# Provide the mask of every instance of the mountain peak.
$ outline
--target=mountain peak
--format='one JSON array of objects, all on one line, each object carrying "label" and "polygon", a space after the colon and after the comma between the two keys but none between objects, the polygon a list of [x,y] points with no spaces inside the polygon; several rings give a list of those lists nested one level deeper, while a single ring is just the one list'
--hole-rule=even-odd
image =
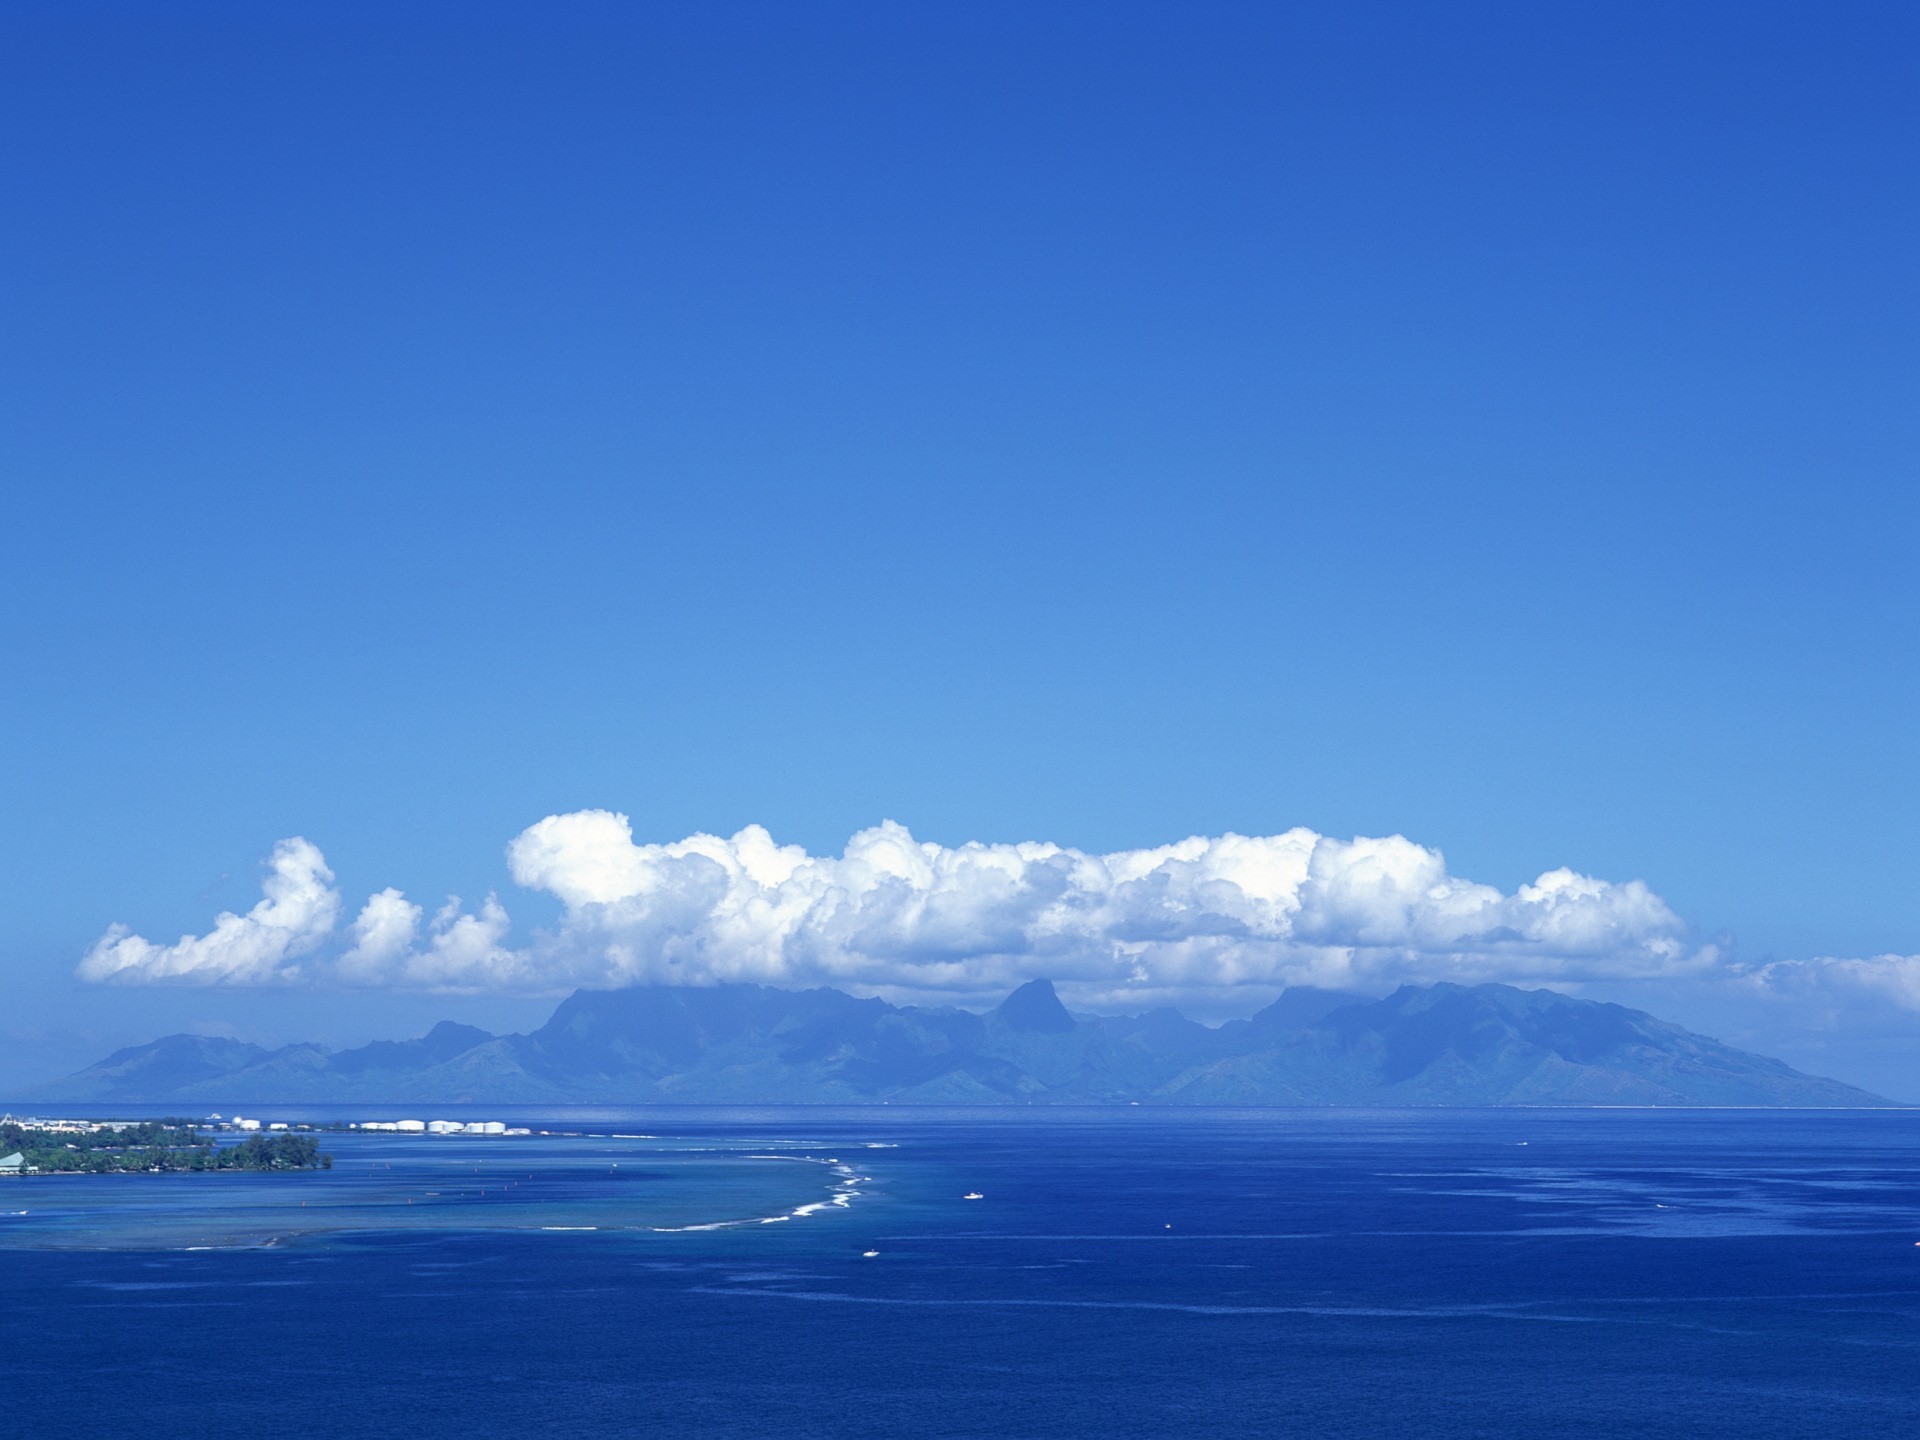
[{"label": "mountain peak", "polygon": [[414,1042],[423,1058],[447,1059],[497,1038],[491,1032],[471,1025],[450,1021],[439,1021],[421,1040]]},{"label": "mountain peak", "polygon": [[1362,993],[1303,986],[1290,986],[1272,1003],[1251,1017],[1251,1027],[1257,1032],[1273,1032],[1305,1028],[1319,1023],[1334,1011],[1350,1005],[1370,1003],[1370,998]]},{"label": "mountain peak", "polygon": [[992,1014],[1011,1030],[1032,1033],[1065,1033],[1074,1030],[1077,1024],[1059,999],[1050,980],[1035,979],[1015,989]]}]

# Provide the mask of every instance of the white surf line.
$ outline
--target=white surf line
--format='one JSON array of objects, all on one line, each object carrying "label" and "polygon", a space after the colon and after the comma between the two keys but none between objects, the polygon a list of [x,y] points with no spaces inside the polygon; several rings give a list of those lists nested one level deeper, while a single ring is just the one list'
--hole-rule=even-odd
[{"label": "white surf line", "polygon": [[738,1220],[721,1221],[677,1227],[649,1227],[657,1233],[683,1233],[789,1222],[797,1218],[804,1219],[830,1209],[847,1209],[861,1193],[858,1186],[871,1180],[835,1157],[821,1157],[798,1155],[751,1154],[741,1157],[748,1160],[783,1161],[829,1166],[834,1179],[830,1193],[826,1199],[807,1203],[781,1214]]},{"label": "white surf line", "polygon": [[[808,1202],[781,1214],[708,1222],[679,1226],[653,1226],[631,1225],[588,1226],[546,1225],[523,1228],[549,1232],[644,1231],[665,1234],[702,1232],[756,1225],[789,1222],[796,1218],[809,1218],[825,1210],[850,1208],[852,1201],[863,1193],[858,1187],[872,1180],[835,1156],[792,1154],[747,1153],[738,1158],[776,1162],[790,1162],[828,1166],[833,1177],[829,1195],[823,1200]],[[663,1147],[657,1154],[739,1153],[728,1145]],[[760,1140],[755,1146],[757,1151],[778,1148],[789,1142]],[[884,1142],[854,1142],[858,1148],[898,1148]],[[809,1142],[795,1141],[794,1148],[806,1147]],[[649,1136],[624,1136],[615,1138],[658,1138]],[[826,1148],[816,1143],[810,1148]]]},{"label": "white surf line", "polygon": [[[870,1178],[857,1175],[854,1170],[833,1156],[822,1162],[831,1166],[831,1173],[836,1177],[832,1193],[827,1199],[802,1205],[784,1215],[763,1219],[760,1223],[771,1223],[797,1218],[806,1218],[830,1208],[849,1208],[853,1199],[859,1197],[858,1183]],[[802,1158],[798,1157],[763,1157],[768,1158]]]}]

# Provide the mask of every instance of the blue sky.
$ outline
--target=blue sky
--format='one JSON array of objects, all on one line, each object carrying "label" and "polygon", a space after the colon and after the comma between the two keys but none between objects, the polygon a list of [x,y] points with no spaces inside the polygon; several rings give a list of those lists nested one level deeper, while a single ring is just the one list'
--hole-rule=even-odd
[{"label": "blue sky", "polygon": [[[9,896],[0,951],[16,1080],[188,1023],[274,1038],[401,1034],[442,1015],[518,1025],[550,1003],[513,988],[88,986],[73,968],[113,921],[164,944],[253,905],[274,843],[302,835],[325,852],[347,919],[385,886],[425,906],[497,890],[521,937],[569,924],[561,891],[518,884],[505,849],[543,816],[619,811],[642,845],[756,826],[822,857],[887,819],[940,846],[1036,840],[1098,855],[1223,834],[1406,837],[1503,894],[1556,867],[1649,889],[1729,965],[1920,953],[1915,653],[1916,15],[1905,5],[463,5],[15,5],[5,19],[5,414],[0,534],[0,854]],[[1798,1057],[1794,1000],[1754,1017],[1722,988],[1620,972],[1642,1004]],[[1913,1036],[1840,1007],[1824,1021],[1825,1069],[1890,1085]]]}]

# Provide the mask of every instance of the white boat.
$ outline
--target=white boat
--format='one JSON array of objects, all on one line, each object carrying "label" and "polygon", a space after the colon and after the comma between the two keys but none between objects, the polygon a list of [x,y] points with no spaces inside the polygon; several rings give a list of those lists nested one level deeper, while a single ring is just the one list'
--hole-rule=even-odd
[{"label": "white boat", "polygon": [[971,1191],[963,1196],[963,1200],[974,1201],[982,1200],[984,1197],[982,1193],[975,1191]]},{"label": "white boat", "polygon": [[878,1256],[880,1252],[871,1249],[863,1252],[863,1258],[874,1258]]}]

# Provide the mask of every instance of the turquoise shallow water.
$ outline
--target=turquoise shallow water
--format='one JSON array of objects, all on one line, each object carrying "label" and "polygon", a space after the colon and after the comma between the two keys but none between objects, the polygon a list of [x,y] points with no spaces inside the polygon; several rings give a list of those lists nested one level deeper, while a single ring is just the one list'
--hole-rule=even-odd
[{"label": "turquoise shallow water", "polygon": [[127,1423],[264,1435],[1143,1436],[1258,1433],[1308,1436],[1912,1437],[1920,1428],[1920,1116],[1906,1113],[1109,1111],[697,1110],[485,1115],[600,1132],[571,1138],[355,1138],[331,1175],[107,1177],[64,1193],[25,1180],[0,1187],[0,1207],[49,1210],[1,1222],[0,1385],[14,1422],[42,1436],[117,1433]]},{"label": "turquoise shallow water", "polygon": [[287,1173],[49,1176],[14,1180],[0,1196],[0,1247],[112,1250],[178,1250],[325,1243],[369,1235],[441,1232],[648,1232],[790,1222],[856,1200],[864,1173],[853,1160],[794,1136],[660,1137],[605,1133],[496,1137],[345,1133],[320,1136],[335,1165],[330,1171]]}]

